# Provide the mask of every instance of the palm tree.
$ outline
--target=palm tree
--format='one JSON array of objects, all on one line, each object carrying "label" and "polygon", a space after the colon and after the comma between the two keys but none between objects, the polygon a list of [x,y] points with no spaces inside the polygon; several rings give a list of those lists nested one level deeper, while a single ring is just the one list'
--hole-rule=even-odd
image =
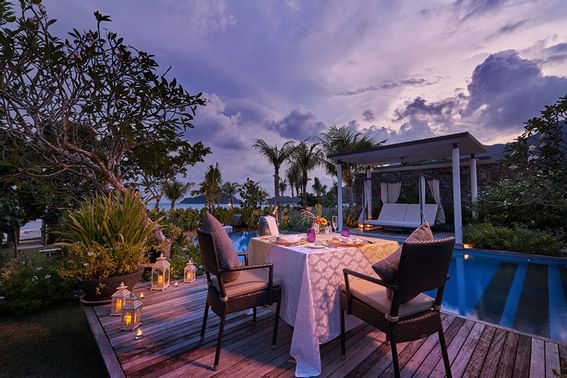
[{"label": "palm tree", "polygon": [[323,162],[323,154],[319,147],[319,143],[315,143],[308,145],[306,141],[301,141],[293,150],[292,157],[293,163],[301,173],[300,178],[303,200],[303,206],[306,206],[307,202],[307,184],[309,180],[308,173]]},{"label": "palm tree", "polygon": [[287,181],[290,187],[291,193],[291,197],[294,198],[294,189],[298,186],[296,185],[297,181],[298,173],[294,171],[295,166],[292,165],[287,169],[286,174]]},{"label": "palm tree", "polygon": [[191,192],[194,195],[203,195],[207,203],[209,210],[212,210],[221,198],[222,194],[221,184],[222,182],[221,174],[218,163],[214,166],[210,165],[205,173],[204,181],[201,182],[198,189]]},{"label": "palm tree", "polygon": [[185,184],[179,181],[173,180],[174,181],[165,182],[162,186],[163,193],[171,200],[170,209],[174,209],[176,202],[185,195],[194,184],[194,183],[190,182]]},{"label": "palm tree", "polygon": [[314,184],[313,182],[312,188],[314,191],[316,196],[319,197],[320,197],[326,193],[327,186],[322,184],[321,183],[318,177],[315,177],[314,180]]},{"label": "palm tree", "polygon": [[229,205],[231,209],[233,206],[233,197],[238,193],[240,189],[240,185],[237,183],[225,182],[222,186],[222,192],[228,196],[229,198]]},{"label": "palm tree", "polygon": [[[386,141],[376,142],[371,138],[358,132],[354,132],[351,128],[346,126],[339,127],[332,125],[326,133],[323,133],[321,139],[323,150],[327,156],[346,152],[363,150],[377,147]],[[342,178],[347,188],[351,201],[353,201],[353,190],[356,174],[363,172],[366,167],[362,165],[353,165],[346,163],[342,163]],[[326,159],[324,164],[328,173],[336,176],[336,169],[335,162]]]},{"label": "palm tree", "polygon": [[279,149],[277,145],[273,146],[268,145],[263,139],[257,139],[253,147],[260,152],[260,154],[264,156],[274,168],[274,195],[275,205],[281,209],[280,202],[279,183],[280,179],[279,172],[281,165],[287,160],[288,160],[294,148],[293,142],[289,141],[285,143]]},{"label": "palm tree", "polygon": [[287,189],[287,183],[286,179],[284,179],[280,181],[279,185],[280,195],[283,196],[284,196],[285,192]]}]

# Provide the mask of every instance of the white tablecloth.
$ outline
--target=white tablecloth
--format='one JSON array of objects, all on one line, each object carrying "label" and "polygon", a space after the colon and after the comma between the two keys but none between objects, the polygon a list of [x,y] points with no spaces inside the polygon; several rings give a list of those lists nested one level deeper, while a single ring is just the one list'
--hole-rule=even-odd
[{"label": "white tablecloth", "polygon": [[[329,248],[318,250],[304,246],[286,247],[272,244],[265,237],[251,239],[248,248],[249,264],[274,263],[274,279],[280,282],[282,289],[281,318],[293,327],[290,355],[296,359],[296,377],[319,376],[321,372],[321,362],[319,345],[327,342],[340,335],[340,314],[339,287],[344,282],[343,267],[371,275],[376,275],[371,267],[373,262],[388,255],[398,247],[398,242],[378,239],[372,239],[373,243],[361,249],[355,248]],[[360,324],[360,320],[347,316],[347,329],[351,329]]]}]

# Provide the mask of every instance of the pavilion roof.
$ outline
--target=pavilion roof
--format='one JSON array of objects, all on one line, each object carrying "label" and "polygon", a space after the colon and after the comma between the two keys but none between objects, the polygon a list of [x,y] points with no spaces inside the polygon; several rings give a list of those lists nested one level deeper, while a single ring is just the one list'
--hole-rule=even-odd
[{"label": "pavilion roof", "polygon": [[453,147],[455,144],[459,147],[461,156],[481,153],[486,152],[485,146],[481,143],[468,132],[459,133],[405,142],[400,143],[383,145],[373,149],[329,155],[328,158],[335,161],[356,164],[388,164],[398,162],[413,162],[427,160],[445,159],[451,157]]}]

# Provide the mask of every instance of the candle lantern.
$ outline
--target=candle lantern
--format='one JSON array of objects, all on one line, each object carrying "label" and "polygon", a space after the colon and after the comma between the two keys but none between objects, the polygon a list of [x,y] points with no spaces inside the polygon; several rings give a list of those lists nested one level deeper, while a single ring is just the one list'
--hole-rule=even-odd
[{"label": "candle lantern", "polygon": [[160,257],[157,258],[155,263],[152,265],[151,286],[151,290],[159,290],[164,291],[170,284],[170,264],[167,260],[162,253]]},{"label": "candle lantern", "polygon": [[111,311],[111,316],[121,316],[121,311],[126,299],[130,296],[131,293],[124,284],[125,283],[121,282],[120,286],[116,288],[116,292],[111,296],[112,300]]},{"label": "candle lantern", "polygon": [[142,306],[143,306],[142,302],[137,299],[133,294],[130,294],[123,305],[121,313],[121,330],[126,330],[130,331],[135,329],[141,325]]},{"label": "candle lantern", "polygon": [[184,277],[183,282],[186,283],[190,283],[194,281],[195,281],[196,277],[197,269],[196,265],[193,263],[192,259],[190,259],[184,269]]}]

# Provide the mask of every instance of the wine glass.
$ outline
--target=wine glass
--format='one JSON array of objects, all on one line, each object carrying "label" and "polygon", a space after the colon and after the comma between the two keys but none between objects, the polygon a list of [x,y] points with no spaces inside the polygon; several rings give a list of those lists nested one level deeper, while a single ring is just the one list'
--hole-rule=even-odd
[{"label": "wine glass", "polygon": [[331,219],[331,221],[333,232],[336,232],[338,224],[338,217],[335,215],[333,215]]}]

